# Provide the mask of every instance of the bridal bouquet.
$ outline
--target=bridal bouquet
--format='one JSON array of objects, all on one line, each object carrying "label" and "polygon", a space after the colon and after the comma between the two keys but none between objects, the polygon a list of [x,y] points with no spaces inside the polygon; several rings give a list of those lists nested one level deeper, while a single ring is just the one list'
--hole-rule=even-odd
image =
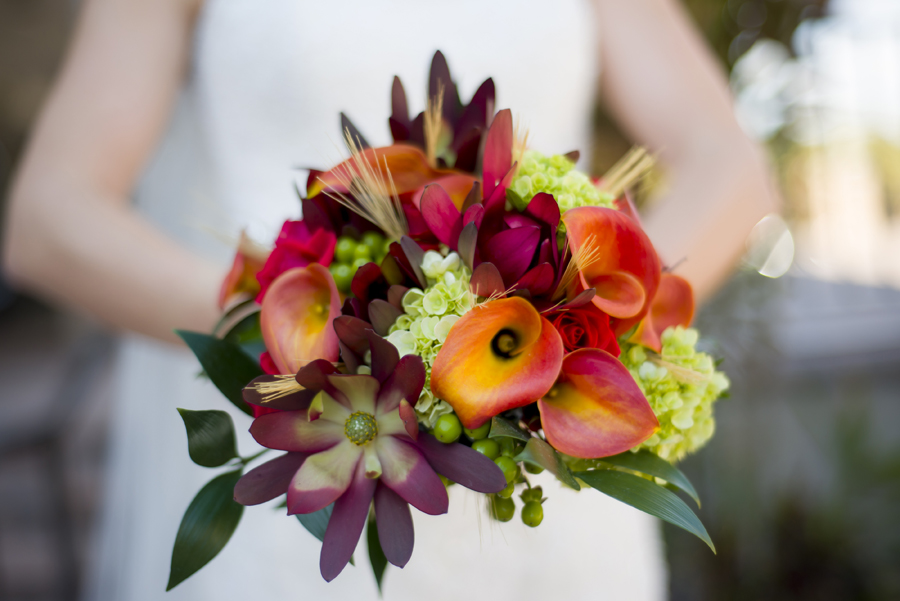
[{"label": "bridal bouquet", "polygon": [[461,486],[484,494],[490,516],[505,523],[518,515],[531,528],[541,524],[546,492],[529,480],[544,469],[571,489],[592,488],[694,533],[712,547],[707,531],[678,492],[698,502],[694,487],[671,463],[703,445],[713,434],[712,404],[729,385],[710,356],[696,350],[697,332],[689,327],[695,307],[689,283],[662,265],[624,189],[649,166],[646,154],[633,152],[600,181],[575,170],[576,153],[549,155],[527,148],[527,136],[517,131],[509,110],[494,111],[494,84],[488,78],[467,105],[462,104],[441,53],[432,62],[428,108],[411,120],[402,83],[394,79],[389,123],[395,144],[373,149],[344,115],[341,119],[350,157],[327,171],[311,170],[301,199],[303,219],[286,221],[271,251],[243,238],[220,298],[225,315],[213,335],[180,332],[214,385],[252,420],[249,431],[259,444],[282,454],[245,472],[256,458],[238,455],[231,417],[223,411],[180,411],[187,430],[190,457],[204,467],[229,466],[198,493],[183,518],[173,552],[169,589],[202,567],[222,549],[238,524],[244,507],[283,498],[282,506],[322,542],[319,570],[329,582],[349,563],[364,529],[378,585],[388,562],[402,568],[411,557],[414,539],[410,505],[429,516],[447,513],[449,486]]}]

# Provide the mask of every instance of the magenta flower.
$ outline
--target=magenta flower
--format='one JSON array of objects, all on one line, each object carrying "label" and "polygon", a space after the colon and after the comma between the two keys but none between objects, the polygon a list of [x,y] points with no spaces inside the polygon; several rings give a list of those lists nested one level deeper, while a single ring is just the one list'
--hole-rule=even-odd
[{"label": "magenta flower", "polygon": [[307,391],[319,391],[305,409],[260,415],[252,424],[250,432],[262,446],[289,452],[247,473],[235,487],[235,499],[246,506],[265,502],[287,492],[288,514],[311,513],[335,504],[325,535],[320,558],[321,573],[328,582],[335,578],[350,560],[363,529],[373,498],[380,542],[389,562],[402,568],[411,556],[414,540],[413,527],[409,504],[432,516],[448,512],[447,492],[437,473],[473,490],[489,493],[497,492],[507,486],[503,474],[490,459],[459,443],[444,445],[426,433],[419,433],[413,406],[424,384],[425,372],[421,358],[414,356],[399,357],[395,348],[369,329],[373,375],[346,375],[335,373],[331,363],[316,360],[300,370],[296,379]]},{"label": "magenta flower", "polygon": [[337,237],[332,231],[324,229],[311,230],[305,221],[289,221],[284,222],[282,229],[275,242],[275,246],[262,268],[256,275],[260,288],[256,301],[261,303],[271,285],[278,276],[292,268],[305,267],[313,263],[318,263],[326,267],[332,262]]}]

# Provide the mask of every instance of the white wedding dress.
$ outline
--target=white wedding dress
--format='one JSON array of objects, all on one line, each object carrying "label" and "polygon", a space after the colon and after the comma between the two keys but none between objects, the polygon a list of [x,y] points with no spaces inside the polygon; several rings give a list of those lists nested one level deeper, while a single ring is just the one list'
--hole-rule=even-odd
[{"label": "white wedding dress", "polygon": [[[137,194],[139,209],[173,237],[226,265],[242,226],[259,239],[273,239],[284,219],[300,214],[294,184],[306,182],[298,167],[327,167],[343,156],[338,115],[342,109],[375,146],[390,142],[387,122],[392,75],[400,75],[415,113],[424,106],[429,62],[435,49],[443,50],[465,101],[488,75],[495,77],[499,108],[509,107],[530,129],[530,145],[545,152],[589,151],[598,54],[592,9],[586,0],[456,0],[452,2],[354,0],[208,0],[196,30],[192,69],[170,129]],[[362,542],[355,563],[328,585],[318,573],[319,542],[273,504],[248,508],[232,540],[216,559],[171,592],[165,593],[172,544],[184,510],[201,486],[219,472],[190,463],[182,421],[175,409],[231,408],[207,380],[198,379],[199,364],[185,351],[136,337],[123,341],[111,438],[109,474],[96,567],[88,581],[86,598],[98,601],[192,600],[376,599],[377,592]],[[657,521],[592,490],[575,493],[544,477],[547,500],[543,524],[531,530],[517,518],[502,525],[484,516],[480,495],[452,486],[449,515],[430,517],[415,511],[416,546],[406,569],[387,568],[384,585],[385,599],[453,599],[468,595],[478,599],[575,599],[656,600],[665,598],[666,576]],[[243,456],[259,449],[247,433],[250,419],[232,410]]]}]

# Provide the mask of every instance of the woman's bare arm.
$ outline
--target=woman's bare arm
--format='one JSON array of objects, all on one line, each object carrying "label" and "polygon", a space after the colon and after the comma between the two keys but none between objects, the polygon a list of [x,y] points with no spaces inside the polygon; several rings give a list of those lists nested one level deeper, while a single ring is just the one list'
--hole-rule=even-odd
[{"label": "woman's bare arm", "polygon": [[735,119],[727,83],[719,65],[699,37],[676,0],[595,0],[599,24],[602,63],[601,88],[606,104],[631,137],[656,152],[671,178],[668,192],[644,219],[644,225],[666,265],[680,263],[675,272],[689,279],[699,300],[708,296],[720,285],[744,250],[745,239],[754,225],[777,206],[761,151],[743,134]]},{"label": "woman's bare arm", "polygon": [[186,69],[196,5],[194,0],[87,0],[66,63],[35,128],[10,192],[3,267],[15,285],[91,314],[115,326],[135,330],[164,340],[174,340],[173,328],[209,329],[216,315],[215,299],[220,271],[164,236],[131,208],[129,195],[166,125]]}]

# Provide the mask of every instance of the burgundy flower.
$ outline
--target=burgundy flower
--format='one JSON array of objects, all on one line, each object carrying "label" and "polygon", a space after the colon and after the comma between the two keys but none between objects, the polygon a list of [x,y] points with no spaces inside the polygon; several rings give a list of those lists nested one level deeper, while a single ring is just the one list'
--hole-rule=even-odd
[{"label": "burgundy flower", "polygon": [[318,229],[312,232],[304,221],[286,221],[275,243],[275,247],[257,276],[260,286],[260,291],[256,299],[260,304],[272,282],[280,275],[289,269],[307,266],[312,263],[318,263],[327,267],[332,262],[336,240],[335,232],[325,229]]},{"label": "burgundy flower", "polygon": [[412,555],[414,536],[409,504],[430,516],[445,513],[449,505],[446,490],[437,474],[441,474],[463,486],[480,492],[495,493],[507,486],[503,474],[491,459],[459,443],[443,444],[427,433],[419,433],[413,407],[425,382],[425,367],[419,356],[400,357],[395,347],[369,329],[365,333],[372,359],[371,375],[348,375],[336,373],[332,363],[320,359],[307,364],[295,375],[304,396],[281,399],[297,408],[261,416],[254,421],[249,431],[262,446],[288,452],[244,475],[235,487],[235,500],[246,505],[260,504],[286,493],[288,514],[315,512],[335,503],[324,537],[320,560],[321,574],[329,582],[341,572],[353,554],[373,502],[380,542],[388,561],[402,568]]},{"label": "burgundy flower", "polygon": [[560,334],[566,352],[571,352],[583,348],[594,348],[606,351],[617,358],[620,354],[620,349],[615,335],[610,326],[609,316],[590,303],[581,306],[549,315],[548,319]]}]

